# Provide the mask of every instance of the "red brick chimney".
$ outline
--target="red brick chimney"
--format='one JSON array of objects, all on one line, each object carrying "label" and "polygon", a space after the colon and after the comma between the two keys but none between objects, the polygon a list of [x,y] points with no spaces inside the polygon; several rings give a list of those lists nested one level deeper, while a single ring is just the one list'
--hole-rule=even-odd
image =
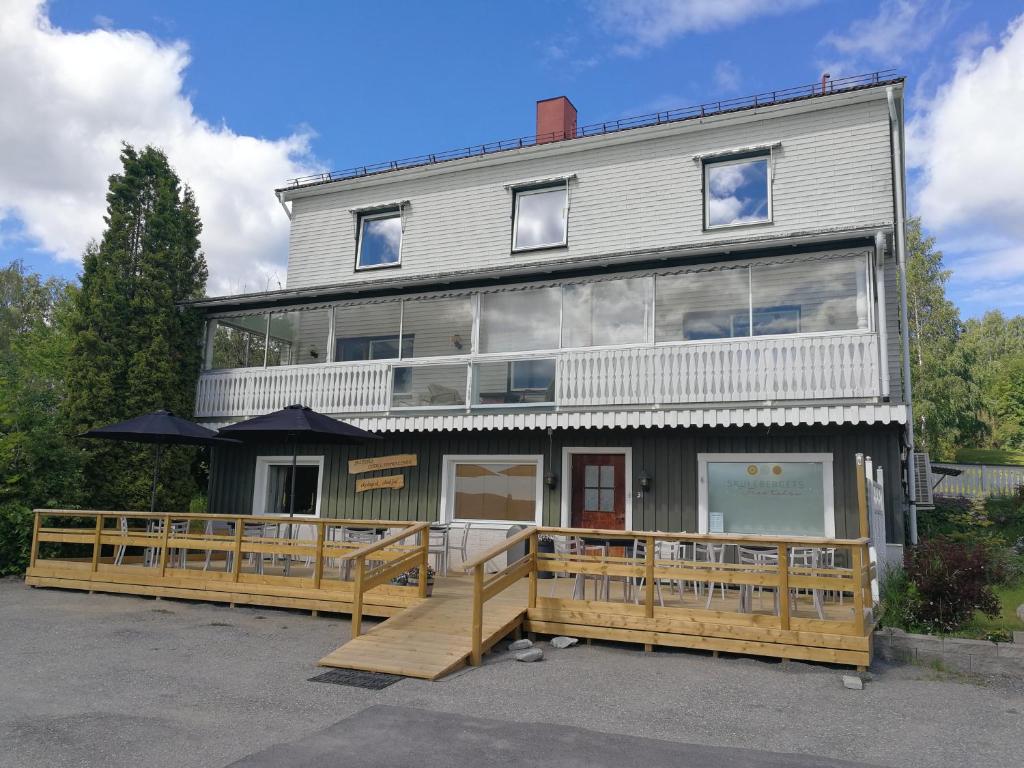
[{"label": "red brick chimney", "polygon": [[536,102],[536,143],[540,144],[574,138],[576,134],[577,122],[577,113],[576,109],[566,96],[554,97]]}]

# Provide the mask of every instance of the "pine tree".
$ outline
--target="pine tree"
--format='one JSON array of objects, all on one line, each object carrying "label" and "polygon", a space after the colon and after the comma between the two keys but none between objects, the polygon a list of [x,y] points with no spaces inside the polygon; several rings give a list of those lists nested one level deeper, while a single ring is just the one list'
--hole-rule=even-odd
[{"label": "pine tree", "polygon": [[[201,222],[192,192],[182,185],[163,152],[150,146],[139,152],[127,144],[121,152],[122,172],[110,177],[107,198],[106,228],[100,243],[89,247],[85,253],[81,288],[75,298],[65,419],[73,430],[80,431],[163,408],[187,418],[193,413],[195,387],[201,363],[202,319],[198,312],[178,303],[203,296],[208,272],[200,246]],[[83,446],[86,503],[100,509],[147,509],[152,453],[148,447],[93,441]],[[165,449],[158,509],[185,510],[196,488],[191,467],[195,449]]]}]

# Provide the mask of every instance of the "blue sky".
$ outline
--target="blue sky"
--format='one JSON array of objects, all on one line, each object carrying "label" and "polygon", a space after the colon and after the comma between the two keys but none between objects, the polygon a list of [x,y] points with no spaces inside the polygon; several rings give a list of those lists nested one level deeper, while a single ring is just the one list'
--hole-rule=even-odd
[{"label": "blue sky", "polygon": [[[656,0],[487,4],[475,3],[179,2],[56,0],[42,7],[31,0],[0,0],[0,77],[23,84],[24,117],[13,145],[0,124],[0,217],[0,262],[20,258],[39,272],[74,277],[83,243],[102,232],[104,178],[116,168],[118,139],[163,144],[184,178],[195,186],[206,225],[205,249],[212,268],[211,293],[277,287],[283,280],[287,226],[271,190],[291,173],[361,164],[532,133],[535,100],[565,93],[572,99],[585,123],[811,82],[826,70],[838,75],[895,67],[909,77],[912,212],[922,211],[955,273],[950,292],[967,316],[992,308],[1024,313],[1024,210],[1011,210],[1018,188],[998,189],[1006,170],[992,152],[993,143],[1012,140],[1024,112],[1024,94],[1011,83],[1023,66],[1024,34],[1009,25],[1022,10],[1020,2],[778,0],[770,5],[750,0]],[[967,105],[997,104],[1000,111],[965,126],[957,98]],[[962,137],[976,144],[959,166],[938,159],[961,155],[951,139],[978,129],[988,135]],[[995,81],[994,70],[1010,85],[978,95],[978,80]],[[972,171],[971,159],[995,165],[991,173]],[[40,82],[40,70],[66,73]],[[11,56],[2,54],[6,25]]]}]

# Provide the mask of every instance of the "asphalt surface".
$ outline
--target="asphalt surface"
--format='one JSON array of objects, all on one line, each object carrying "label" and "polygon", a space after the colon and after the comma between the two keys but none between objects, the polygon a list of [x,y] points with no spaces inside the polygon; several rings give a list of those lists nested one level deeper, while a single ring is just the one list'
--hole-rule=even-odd
[{"label": "asphalt surface", "polygon": [[[501,755],[494,765],[670,765],[733,766],[836,765],[826,760],[889,766],[1018,768],[1024,764],[1024,680],[968,680],[924,668],[878,666],[863,692],[843,689],[840,668],[682,652],[643,653],[632,646],[597,644],[556,651],[543,642],[544,662],[518,664],[506,653],[491,654],[482,668],[464,670],[436,683],[405,679],[379,692],[307,681],[321,671],[314,662],[349,638],[349,621],[289,612],[27,588],[19,580],[0,580],[0,768],[126,766],[147,768],[242,765],[451,766],[492,764],[480,744]],[[316,756],[339,738],[347,745],[347,760]],[[271,749],[291,751],[286,762],[265,762]]]}]

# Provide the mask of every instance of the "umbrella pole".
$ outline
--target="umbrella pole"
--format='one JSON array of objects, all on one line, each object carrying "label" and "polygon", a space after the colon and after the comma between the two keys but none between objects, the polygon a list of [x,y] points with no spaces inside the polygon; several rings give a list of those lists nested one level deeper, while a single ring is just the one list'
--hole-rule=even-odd
[{"label": "umbrella pole", "polygon": [[151,498],[150,513],[154,512],[156,503],[158,478],[160,465],[162,445],[157,442],[151,490]]},{"label": "umbrella pole", "polygon": [[[293,452],[291,472],[291,485],[289,497],[289,519],[293,518],[294,512],[295,501],[296,479],[297,451],[297,440],[293,440]],[[288,553],[285,564],[285,576],[289,575],[290,571],[291,554]],[[292,525],[289,521],[287,536],[290,544],[292,535]]]}]

